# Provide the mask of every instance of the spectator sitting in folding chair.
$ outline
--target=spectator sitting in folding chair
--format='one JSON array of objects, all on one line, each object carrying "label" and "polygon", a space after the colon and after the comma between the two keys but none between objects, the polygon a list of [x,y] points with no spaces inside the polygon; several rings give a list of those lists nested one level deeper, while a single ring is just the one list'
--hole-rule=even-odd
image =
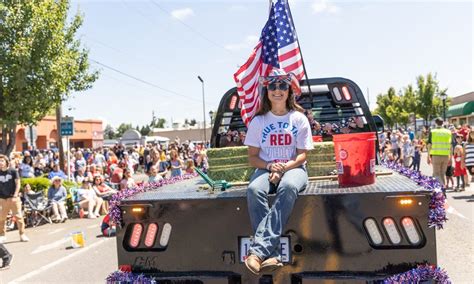
[{"label": "spectator sitting in folding chair", "polygon": [[109,201],[113,195],[117,193],[118,191],[105,184],[104,181],[103,177],[100,175],[96,175],[95,177],[94,175],[92,187],[98,197],[104,200],[102,207],[107,214],[109,210]]},{"label": "spectator sitting in folding chair", "polygon": [[80,189],[78,189],[79,204],[82,209],[87,209],[88,213],[88,218],[93,219],[100,217],[100,210],[102,206],[103,199],[97,196],[95,192],[92,188],[91,183],[89,179],[83,179],[82,185]]},{"label": "spectator sitting in folding chair", "polygon": [[30,189],[30,191],[26,191],[23,193],[26,224],[33,227],[38,226],[43,222],[52,223],[51,219],[49,216],[49,212],[51,208],[51,204],[49,204],[44,195],[42,191],[38,192],[35,192]]},{"label": "spectator sitting in folding chair", "polygon": [[48,201],[52,208],[53,214],[53,222],[65,222],[68,218],[65,207],[65,203],[67,195],[66,189],[62,184],[62,178],[58,176],[54,176],[52,179],[52,184],[48,191]]}]

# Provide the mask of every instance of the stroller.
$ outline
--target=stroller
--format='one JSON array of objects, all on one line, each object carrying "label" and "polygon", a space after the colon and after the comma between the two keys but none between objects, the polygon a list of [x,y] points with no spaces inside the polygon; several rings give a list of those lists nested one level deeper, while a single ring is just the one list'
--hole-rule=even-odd
[{"label": "stroller", "polygon": [[25,208],[24,212],[25,212],[26,225],[34,227],[40,225],[44,222],[52,224],[52,221],[50,215],[51,204],[49,204],[42,191],[38,192],[25,194]]}]

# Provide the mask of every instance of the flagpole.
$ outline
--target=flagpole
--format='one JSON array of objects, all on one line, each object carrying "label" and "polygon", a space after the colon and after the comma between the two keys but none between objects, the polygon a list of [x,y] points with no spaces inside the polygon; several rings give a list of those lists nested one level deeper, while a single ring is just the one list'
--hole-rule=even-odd
[{"label": "flagpole", "polygon": [[[311,111],[313,107],[313,96],[306,69],[301,48],[301,46],[299,42],[299,38],[297,34],[295,24],[292,15],[291,10],[289,5],[288,0],[284,0],[286,3],[288,7],[288,11],[294,28],[294,33],[296,33],[296,38],[298,45],[299,51],[300,49],[300,54],[302,62],[303,70],[305,75],[305,79],[307,84],[310,96],[311,104]],[[273,0],[270,0],[270,4],[271,2]]]}]

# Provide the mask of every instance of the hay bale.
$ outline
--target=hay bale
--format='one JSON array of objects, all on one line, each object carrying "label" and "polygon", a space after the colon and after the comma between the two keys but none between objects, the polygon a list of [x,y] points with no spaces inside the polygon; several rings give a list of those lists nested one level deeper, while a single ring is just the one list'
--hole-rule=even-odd
[{"label": "hay bale", "polygon": [[[255,170],[248,165],[248,155],[247,146],[242,146],[238,147],[233,147],[209,149],[207,152],[209,167],[208,173],[209,177],[215,180],[225,180],[229,182],[241,182],[248,181]],[[321,142],[314,144],[314,149],[309,151],[307,159],[308,174],[310,177],[327,175],[335,169],[334,154],[334,147],[332,142]]]}]

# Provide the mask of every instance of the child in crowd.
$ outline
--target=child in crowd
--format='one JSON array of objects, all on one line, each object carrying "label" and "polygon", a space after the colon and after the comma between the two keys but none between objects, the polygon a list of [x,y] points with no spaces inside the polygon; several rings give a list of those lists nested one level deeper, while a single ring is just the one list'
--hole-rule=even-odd
[{"label": "child in crowd", "polygon": [[464,161],[467,168],[472,177],[471,182],[473,182],[474,176],[474,131],[470,131],[472,132],[469,132],[467,141],[465,145],[464,146],[465,157]]},{"label": "child in crowd", "polygon": [[410,168],[413,168],[413,170],[418,172],[420,171],[421,153],[421,145],[417,143],[416,138],[414,141],[413,139],[414,149],[412,159],[412,164],[411,162]]},{"label": "child in crowd", "polygon": [[393,161],[394,160],[394,156],[392,151],[390,139],[385,142],[385,145],[383,155],[383,160],[389,161]]},{"label": "child in crowd", "polygon": [[187,159],[186,162],[186,170],[185,170],[187,174],[193,174],[195,172],[194,169],[194,161],[191,159]]},{"label": "child in crowd", "polygon": [[407,168],[411,165],[411,158],[413,154],[413,148],[411,140],[409,139],[409,135],[406,135],[406,134],[402,136],[401,151],[401,155],[402,155],[401,159],[401,163],[403,163],[403,166]]},{"label": "child in crowd", "polygon": [[[464,161],[464,153],[463,148],[461,145],[457,145],[454,150],[454,159],[455,163],[454,170],[454,175],[457,179],[457,185],[455,191],[464,191],[465,189],[465,176],[467,173]],[[460,180],[462,180],[462,187],[460,184]]]},{"label": "child in crowd", "polygon": [[452,159],[450,159],[448,163],[447,169],[445,174],[446,176],[446,189],[450,189],[454,188],[454,181],[453,176],[454,172],[454,168],[452,164]]},{"label": "child in crowd", "polygon": [[157,165],[150,167],[149,174],[148,183],[155,183],[163,179],[163,177],[159,174],[158,173],[158,167]]}]

